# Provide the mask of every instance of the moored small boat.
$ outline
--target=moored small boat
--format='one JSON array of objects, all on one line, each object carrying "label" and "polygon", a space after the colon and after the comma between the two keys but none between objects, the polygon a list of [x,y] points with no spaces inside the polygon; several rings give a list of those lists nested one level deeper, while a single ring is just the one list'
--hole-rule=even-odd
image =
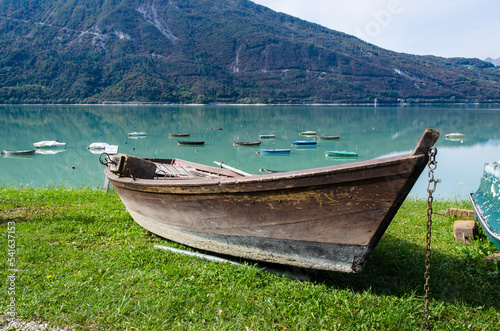
[{"label": "moored small boat", "polygon": [[277,170],[273,170],[262,168],[258,170],[260,171],[258,172],[267,173],[279,173],[284,171]]},{"label": "moored small boat", "polygon": [[190,135],[190,133],[169,133],[168,136],[171,137],[189,137]]},{"label": "moored small boat", "polygon": [[476,217],[488,238],[496,248],[500,250],[500,166],[500,161],[493,163],[486,163],[484,166],[483,173],[478,190],[474,193],[471,193],[469,196],[473,206]]},{"label": "moored small boat", "polygon": [[302,131],[304,132],[300,132],[299,135],[312,136],[316,135],[316,131]]},{"label": "moored small boat", "polygon": [[275,135],[273,134],[261,134],[263,135],[259,135],[258,138],[261,139],[268,139],[275,138]]},{"label": "moored small boat", "polygon": [[128,136],[131,137],[142,137],[147,136],[147,133],[145,132],[132,132],[128,133]]},{"label": "moored small boat", "polygon": [[178,145],[204,145],[205,142],[203,141],[196,141],[182,140],[178,140]]},{"label": "moored small boat", "polygon": [[336,140],[340,139],[340,136],[318,136],[320,135],[316,136],[319,138],[317,139],[326,140]]},{"label": "moored small boat", "polygon": [[3,150],[4,154],[7,155],[31,155],[35,154],[36,150]]},{"label": "moored small boat", "polygon": [[291,150],[289,149],[260,149],[258,152],[258,154],[263,155],[268,155],[285,154],[290,154]]},{"label": "moored small boat", "polygon": [[259,146],[261,143],[261,141],[252,142],[248,142],[234,141],[233,144],[235,146]]},{"label": "moored small boat", "polygon": [[32,144],[37,148],[52,148],[59,147],[59,148],[67,146],[66,145],[66,143],[60,142],[56,141],[42,141]]},{"label": "moored small boat", "polygon": [[87,148],[87,149],[92,150],[97,150],[106,149],[106,147],[111,146],[107,143],[103,142],[97,142],[95,143],[91,143]]},{"label": "moored small boat", "polygon": [[457,140],[464,139],[466,136],[466,134],[460,133],[449,133],[451,134],[446,134],[446,139],[451,140]]},{"label": "moored small boat", "polygon": [[311,141],[295,141],[291,144],[294,145],[301,146],[305,146],[316,145],[317,143],[317,142],[313,140]]},{"label": "moored small boat", "polygon": [[325,154],[326,157],[358,157],[358,153],[354,152],[344,151],[326,151]]},{"label": "moored small boat", "polygon": [[428,162],[428,152],[439,137],[439,132],[427,128],[412,153],[364,161],[317,168],[258,175],[234,172],[228,169],[204,165],[179,159],[144,159],[122,154],[107,157],[105,174],[114,187],[131,216],[142,227],[164,238],[199,249],[248,259],[315,269],[345,272],[360,272]]}]

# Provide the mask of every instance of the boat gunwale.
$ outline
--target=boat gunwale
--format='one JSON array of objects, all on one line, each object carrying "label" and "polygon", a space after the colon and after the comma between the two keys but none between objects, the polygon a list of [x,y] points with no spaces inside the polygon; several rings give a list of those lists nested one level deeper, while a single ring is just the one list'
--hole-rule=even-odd
[{"label": "boat gunwale", "polygon": [[[242,176],[235,173],[233,178],[226,177],[206,178],[179,178],[157,179],[136,179],[129,177],[120,177],[112,172],[106,167],[105,174],[110,181],[122,184],[127,185],[127,189],[131,189],[130,184],[137,188],[142,187],[154,186],[161,187],[187,187],[210,186],[249,184],[255,183],[262,184],[270,182],[276,182],[340,174],[347,172],[368,170],[400,163],[406,160],[410,161],[415,159],[415,164],[418,164],[418,159],[426,159],[426,155],[417,155],[409,153],[396,156],[329,166],[268,174],[247,176]],[[187,161],[189,164],[201,165],[206,169],[211,169],[214,173],[218,173],[219,168],[208,166]],[[179,161],[184,162],[184,160],[178,159],[173,159]],[[268,188],[264,188],[261,190],[268,190]],[[391,176],[396,174],[390,174]]]}]

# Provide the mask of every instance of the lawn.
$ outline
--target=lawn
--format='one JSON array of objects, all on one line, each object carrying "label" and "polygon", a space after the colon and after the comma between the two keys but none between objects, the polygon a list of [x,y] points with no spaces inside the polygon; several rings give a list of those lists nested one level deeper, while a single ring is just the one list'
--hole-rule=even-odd
[{"label": "lawn", "polygon": [[[77,330],[373,330],[414,330],[423,328],[426,215],[427,201],[409,198],[403,205],[362,272],[357,274],[345,274],[280,268],[285,272],[307,276],[305,280],[270,272],[263,265],[239,260],[244,266],[217,263],[158,249],[153,245],[162,245],[187,250],[191,249],[148,233],[132,220],[115,192],[104,193],[90,189],[69,190],[60,188],[33,189],[0,187],[0,243],[3,257],[0,261],[2,282],[0,302],[1,326],[5,326],[14,312],[19,320],[41,322]],[[500,330],[500,277],[497,264],[485,260],[486,256],[497,251],[479,229],[476,239],[467,245],[456,243],[453,236],[454,219],[441,215],[433,215],[430,293],[430,321],[434,330]],[[471,209],[467,201],[434,201],[434,211],[440,214],[451,207]]]}]

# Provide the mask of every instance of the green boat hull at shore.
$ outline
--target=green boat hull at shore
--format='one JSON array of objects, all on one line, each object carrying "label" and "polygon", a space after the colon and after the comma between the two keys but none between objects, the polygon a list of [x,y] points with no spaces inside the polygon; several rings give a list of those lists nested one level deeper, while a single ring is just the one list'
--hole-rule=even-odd
[{"label": "green boat hull at shore", "polygon": [[479,188],[476,192],[470,195],[470,198],[473,205],[476,217],[484,230],[486,235],[496,248],[500,250],[500,162],[493,163],[486,163],[484,169]]}]

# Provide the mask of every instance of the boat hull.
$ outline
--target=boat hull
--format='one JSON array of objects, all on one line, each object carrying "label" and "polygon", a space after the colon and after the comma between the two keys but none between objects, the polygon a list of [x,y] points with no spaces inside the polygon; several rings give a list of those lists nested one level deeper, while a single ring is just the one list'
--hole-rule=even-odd
[{"label": "boat hull", "polygon": [[317,144],[317,142],[315,141],[294,141],[292,144],[292,146],[313,146]]},{"label": "boat hull", "polygon": [[235,142],[237,141],[233,142],[233,145],[236,146],[258,146],[262,143],[260,141],[254,142]]},{"label": "boat hull", "polygon": [[358,157],[358,153],[353,152],[339,151],[326,151],[325,154],[326,157],[333,157],[352,158],[356,158]]},{"label": "boat hull", "polygon": [[56,141],[42,141],[32,144],[37,148],[62,148],[66,146],[66,143],[64,143]]},{"label": "boat hull", "polygon": [[169,133],[168,136],[171,137],[189,137],[190,135],[190,133]]},{"label": "boat hull", "polygon": [[339,140],[340,138],[340,136],[318,136],[318,139],[325,140]]},{"label": "boat hull", "polygon": [[[500,251],[500,235],[497,229],[494,230],[487,220],[483,215],[483,212],[480,206],[476,201],[473,194],[469,194],[469,198],[473,206],[473,208],[476,218],[479,222],[485,233],[487,237],[494,246]],[[495,228],[499,228],[499,224],[495,224]]]},{"label": "boat hull", "polygon": [[7,155],[31,155],[35,154],[36,150],[3,150],[3,152]]},{"label": "boat hull", "polygon": [[451,133],[446,135],[446,139],[455,139],[460,140],[458,139],[463,139],[467,136],[465,134],[459,133]]},{"label": "boat hull", "polygon": [[184,141],[178,140],[178,145],[204,145],[205,142],[203,141]]},{"label": "boat hull", "polygon": [[264,155],[277,155],[286,154],[290,154],[291,150],[289,149],[269,149],[271,150],[265,149],[260,149],[258,152],[259,154]]},{"label": "boat hull", "polygon": [[255,260],[323,270],[346,272],[357,272],[361,270],[427,162],[427,155],[407,155],[347,165],[342,165],[316,169],[248,177],[217,179],[192,179],[188,183],[177,180],[135,180],[131,178],[121,178],[106,170],[105,174],[113,185],[134,220],[144,228],[162,237],[199,249]]},{"label": "boat hull", "polygon": [[469,195],[476,217],[488,238],[495,247],[500,250],[500,217],[498,213],[500,209],[500,162],[494,163],[486,163],[484,166],[483,175],[481,179],[479,187],[476,192]]}]

